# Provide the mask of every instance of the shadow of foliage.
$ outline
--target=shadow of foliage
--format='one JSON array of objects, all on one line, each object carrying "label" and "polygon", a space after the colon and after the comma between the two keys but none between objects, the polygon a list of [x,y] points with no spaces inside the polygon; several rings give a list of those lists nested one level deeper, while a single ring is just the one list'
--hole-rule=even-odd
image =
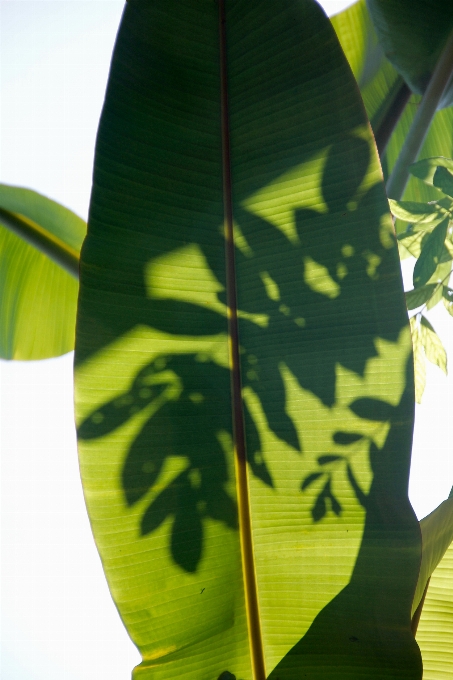
[{"label": "shadow of foliage", "polygon": [[[380,215],[374,207],[381,204],[381,184],[364,191],[359,190],[370,161],[369,144],[353,134],[332,145],[327,155],[321,186],[325,210],[294,209],[297,240],[291,240],[275,225],[237,203],[234,214],[247,248],[236,247],[236,260],[242,370],[242,384],[258,397],[269,428],[282,441],[302,452],[296,424],[288,414],[282,368],[288,368],[299,383],[331,408],[336,400],[336,368],[339,364],[363,377],[367,362],[377,355],[376,337],[396,341],[405,321],[400,300],[392,300],[396,251],[384,243],[380,235]],[[227,492],[228,471],[220,434],[231,433],[230,371],[211,360],[201,360],[198,354],[162,354],[138,372],[128,391],[92,412],[79,428],[80,439],[94,439],[114,431],[141,410],[151,408],[150,415],[130,446],[120,477],[126,503],[131,507],[154,489],[168,457],[178,456],[187,461],[187,466],[165,489],[158,491],[145,510],[140,525],[141,536],[154,531],[169,518],[173,519],[170,550],[174,561],[186,571],[195,572],[203,553],[203,522],[206,516],[236,528],[237,523],[235,503]],[[143,286],[143,273],[131,269],[126,255],[117,278],[144,292],[141,298],[122,299],[131,306],[127,315],[115,317],[116,306],[106,306],[99,331],[100,345],[113,330],[116,337],[135,324],[147,325],[175,336],[207,336],[226,332],[226,316],[187,301],[149,299]],[[251,472],[266,485],[274,486],[263,455],[258,427],[244,399],[247,457]],[[325,482],[312,510],[313,521],[321,521],[328,511],[341,515],[342,505],[333,493],[331,472],[315,471],[301,483],[303,490],[323,474]],[[224,286],[221,235],[210,234],[211,241],[200,245],[204,258],[220,284]],[[152,251],[141,244],[145,262],[166,252],[166,242],[156,237]],[[366,499],[345,457],[349,482],[359,502],[366,507]],[[350,160],[354,168],[345,186],[341,160]],[[368,417],[366,399],[354,407],[360,417]],[[338,443],[347,444],[358,435],[338,432]],[[366,229],[356,229],[366,215],[376,215]],[[322,469],[335,461],[327,454],[318,461]],[[165,391],[178,384],[178,397],[166,398]],[[190,243],[190,234],[181,232],[181,242]],[[267,317],[266,325],[256,322],[256,314]],[[127,253],[137,248],[132,234]],[[226,303],[225,293],[219,292],[218,301]]]},{"label": "shadow of foliage", "polygon": [[[279,663],[269,676],[269,680],[292,680],[297,677],[344,679],[351,677],[365,677],[400,678],[421,677],[422,666],[420,652],[410,630],[410,611],[418,573],[414,567],[420,560],[420,544],[418,523],[407,497],[407,463],[410,456],[410,434],[412,427],[410,415],[414,405],[410,375],[402,399],[396,407],[378,399],[357,399],[350,406],[352,411],[367,419],[390,421],[390,430],[382,449],[370,442],[370,461],[373,473],[373,479],[369,495],[365,498],[366,516],[364,532],[359,552],[349,583],[317,616],[304,636]],[[412,373],[412,357],[409,357],[408,372]],[[346,433],[336,437],[346,441]]]}]

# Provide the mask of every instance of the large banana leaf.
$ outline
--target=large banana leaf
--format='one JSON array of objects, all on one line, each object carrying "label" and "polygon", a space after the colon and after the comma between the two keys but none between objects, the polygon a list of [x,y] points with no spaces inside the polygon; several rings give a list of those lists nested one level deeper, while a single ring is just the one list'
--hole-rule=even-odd
[{"label": "large banana leaf", "polygon": [[0,357],[5,359],[34,360],[57,356],[74,349],[75,321],[78,287],[78,283],[73,274],[77,269],[79,251],[86,232],[86,223],[71,211],[46,197],[28,189],[0,184]]},{"label": "large banana leaf", "polygon": [[76,393],[81,471],[93,530],[112,593],[126,627],[144,657],[135,678],[202,680],[328,678],[421,678],[421,659],[410,629],[410,613],[420,562],[420,532],[407,495],[414,404],[411,345],[394,236],[371,131],[354,81],[328,19],[312,0],[259,1],[227,0],[226,6],[205,0],[129,0],[115,49],[97,143],[88,236],[83,246],[76,351]]}]

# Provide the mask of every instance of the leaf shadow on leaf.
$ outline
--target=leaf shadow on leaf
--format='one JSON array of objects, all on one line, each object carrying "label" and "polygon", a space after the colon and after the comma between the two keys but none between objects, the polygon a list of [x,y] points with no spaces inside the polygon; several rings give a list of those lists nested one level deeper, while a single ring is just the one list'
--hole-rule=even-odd
[{"label": "leaf shadow on leaf", "polygon": [[[393,282],[396,250],[380,237],[380,212],[382,187],[379,183],[364,191],[360,189],[370,161],[369,143],[355,135],[346,135],[327,152],[321,188],[325,205],[324,211],[296,208],[293,212],[298,241],[290,240],[275,224],[243,207],[239,199],[235,205],[235,218],[248,245],[248,253],[236,246],[242,385],[257,397],[270,430],[283,442],[302,453],[301,433],[288,413],[286,389],[282,369],[287,367],[301,387],[319,398],[324,405],[331,408],[336,402],[336,372],[338,364],[363,377],[367,362],[377,355],[376,336],[395,342],[404,323],[399,300],[393,300],[388,288]],[[137,373],[129,389],[88,416],[79,426],[79,437],[86,440],[106,436],[146,409],[151,412],[129,446],[121,473],[121,486],[127,506],[132,507],[150,494],[139,528],[140,536],[149,535],[167,521],[171,522],[170,552],[175,563],[187,572],[195,572],[203,556],[204,524],[207,517],[237,529],[237,508],[227,488],[231,479],[221,434],[231,435],[230,370],[194,353],[159,355]],[[104,307],[101,327],[93,320],[99,346],[137,325],[150,326],[175,338],[210,336],[226,332],[226,315],[183,300],[149,298],[143,282],[143,269],[137,268],[136,253],[140,252],[145,263],[168,252],[168,240],[155,236],[152,250],[144,243],[139,229],[124,246],[125,253],[110,292],[116,303]],[[269,487],[275,486],[264,456],[259,425],[244,398],[243,402],[248,464],[253,475]],[[198,245],[213,275],[224,287],[223,236],[210,229],[206,242]],[[329,511],[341,515],[342,504],[334,494],[329,476],[312,512],[314,521],[321,521]],[[181,458],[187,468],[160,491],[159,480],[168,459]],[[351,469],[348,479],[360,503],[365,502]],[[344,163],[349,160],[354,169],[344,189]],[[366,230],[356,228],[365,215],[375,214]],[[383,315],[386,320],[376,335],[376,313]],[[138,297],[125,297],[124,290],[143,291]],[[181,243],[190,243],[190,232],[181,231]],[[265,326],[253,319],[256,314],[267,316]],[[117,315],[118,303],[127,306],[125,315]],[[218,301],[225,304],[225,294],[218,292]],[[172,387],[179,386],[173,396],[166,394]],[[83,261],[90,264],[89,246]]]},{"label": "leaf shadow on leaf", "polygon": [[[407,484],[407,470],[395,453],[403,451],[406,461],[410,457],[409,442],[412,422],[409,416],[413,407],[412,378],[412,356],[408,363],[408,382],[397,408],[388,404],[387,413],[390,417],[390,431],[381,450],[372,442],[370,446],[370,461],[373,472],[373,480],[368,496],[363,499],[366,507],[366,520],[360,548],[349,583],[316,617],[305,635],[287,654],[269,675],[269,680],[293,680],[300,677],[342,679],[354,677],[421,678],[422,668],[420,652],[410,629],[410,611],[418,573],[421,549],[418,523],[405,493]],[[350,406],[357,409],[357,401]]]}]

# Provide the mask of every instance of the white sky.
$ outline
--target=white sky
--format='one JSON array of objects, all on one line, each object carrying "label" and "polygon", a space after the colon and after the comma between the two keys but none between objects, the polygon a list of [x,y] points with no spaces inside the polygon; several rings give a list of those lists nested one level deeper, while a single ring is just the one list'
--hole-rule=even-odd
[{"label": "white sky", "polygon": [[[140,657],[125,632],[107,588],[86,515],[78,471],[72,411],[72,355],[44,362],[0,362],[0,417],[2,536],[1,678],[9,680],[126,680]],[[113,44],[123,5],[122,0],[0,0],[0,182],[31,187],[66,205],[86,219],[89,199],[94,141]],[[447,496],[453,482],[450,425],[452,378],[445,379],[439,370],[430,366],[423,406],[417,409],[410,496],[419,518],[425,515]],[[430,317],[453,362],[453,320],[443,311]],[[322,4],[330,14],[351,3],[325,0]]]}]

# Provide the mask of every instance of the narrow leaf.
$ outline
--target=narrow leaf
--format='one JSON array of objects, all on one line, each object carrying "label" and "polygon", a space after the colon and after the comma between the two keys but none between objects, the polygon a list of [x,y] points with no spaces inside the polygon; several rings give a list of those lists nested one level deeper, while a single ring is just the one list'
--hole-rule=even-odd
[{"label": "narrow leaf", "polygon": [[436,365],[447,375],[447,355],[440,339],[432,326],[425,317],[422,316],[420,327],[423,345],[427,359],[432,363]]},{"label": "narrow leaf", "polygon": [[410,318],[413,348],[414,366],[415,388],[416,403],[421,403],[426,384],[426,367],[424,350],[423,348],[422,335],[419,324],[415,316]]}]

